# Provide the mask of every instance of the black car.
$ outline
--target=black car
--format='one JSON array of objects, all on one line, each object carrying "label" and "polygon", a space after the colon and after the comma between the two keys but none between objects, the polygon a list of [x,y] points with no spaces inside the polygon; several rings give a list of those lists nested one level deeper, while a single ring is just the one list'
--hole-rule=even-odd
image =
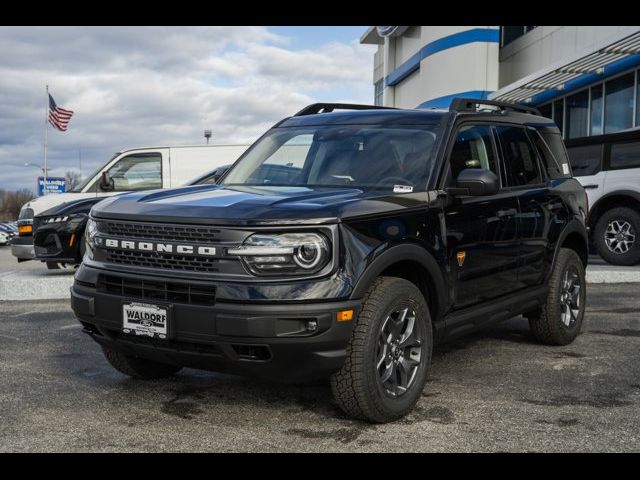
[{"label": "black car", "polygon": [[585,307],[585,269],[587,261],[586,194],[571,174],[558,128],[535,109],[496,102],[456,99],[448,111],[407,110],[340,104],[314,104],[275,125],[233,165],[217,184],[128,194],[96,204],[87,227],[87,255],[76,273],[70,302],[85,331],[102,346],[105,356],[116,369],[135,378],[149,379],[172,375],[184,367],[251,374],[284,382],[329,377],[337,403],[350,415],[375,422],[387,422],[408,413],[419,398],[428,375],[433,345],[522,313],[528,317],[533,335],[545,344],[567,345],[579,334]]},{"label": "black car", "polygon": [[[66,265],[77,265],[81,262],[85,252],[84,232],[91,208],[99,202],[110,197],[106,196],[97,196],[64,203],[43,212],[33,218],[33,242],[35,258],[46,263],[48,269],[58,269]],[[214,184],[230,166],[226,165],[214,169],[199,176],[188,182],[189,185]]]}]

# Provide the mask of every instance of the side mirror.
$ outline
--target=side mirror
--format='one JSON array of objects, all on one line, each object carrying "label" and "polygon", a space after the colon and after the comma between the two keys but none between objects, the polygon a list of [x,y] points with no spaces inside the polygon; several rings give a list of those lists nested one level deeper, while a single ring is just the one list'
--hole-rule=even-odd
[{"label": "side mirror", "polygon": [[101,175],[101,180],[99,185],[101,190],[106,191],[110,191],[114,190],[114,182],[112,178],[110,178],[107,171],[103,171]]},{"label": "side mirror", "polygon": [[499,190],[499,181],[496,175],[490,170],[479,168],[466,168],[460,172],[456,180],[456,188],[447,189],[447,192],[456,195],[481,196],[489,196],[497,194]]}]

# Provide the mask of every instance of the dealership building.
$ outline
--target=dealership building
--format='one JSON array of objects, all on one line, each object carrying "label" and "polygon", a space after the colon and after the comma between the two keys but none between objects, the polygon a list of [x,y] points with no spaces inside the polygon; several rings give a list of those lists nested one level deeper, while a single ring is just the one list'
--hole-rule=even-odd
[{"label": "dealership building", "polygon": [[361,36],[361,43],[378,45],[374,58],[373,76],[375,104],[405,108],[448,108],[453,96],[506,101],[535,106],[559,125],[566,139],[617,132],[640,126],[640,94],[639,90],[640,48],[640,26],[372,26]]}]

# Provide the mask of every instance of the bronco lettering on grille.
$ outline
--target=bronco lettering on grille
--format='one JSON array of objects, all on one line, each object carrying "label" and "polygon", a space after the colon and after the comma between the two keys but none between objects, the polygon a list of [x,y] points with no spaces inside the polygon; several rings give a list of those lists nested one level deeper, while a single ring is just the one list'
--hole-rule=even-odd
[{"label": "bronco lettering on grille", "polygon": [[98,243],[103,243],[104,248],[164,253],[172,253],[203,256],[216,256],[216,248],[211,246],[198,246],[177,244],[145,241],[132,241],[97,237]]}]

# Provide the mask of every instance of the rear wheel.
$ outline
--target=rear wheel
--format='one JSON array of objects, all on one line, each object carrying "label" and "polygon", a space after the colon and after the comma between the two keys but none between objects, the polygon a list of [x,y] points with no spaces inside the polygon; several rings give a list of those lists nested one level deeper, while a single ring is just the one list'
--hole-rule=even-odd
[{"label": "rear wheel", "polygon": [[594,241],[597,251],[604,260],[613,265],[634,265],[640,262],[640,221],[640,215],[636,210],[626,207],[614,208],[604,213],[597,222],[594,231]]},{"label": "rear wheel", "polygon": [[347,358],[342,368],[331,377],[331,388],[338,405],[349,415],[372,422],[383,423],[397,419],[410,412],[419,398],[425,384],[430,364],[433,340],[430,315],[424,297],[418,288],[407,280],[390,277],[380,277],[374,283],[366,295],[347,350]]},{"label": "rear wheel", "polygon": [[103,346],[102,349],[106,358],[115,369],[124,374],[134,378],[147,380],[164,378],[173,375],[179,371],[183,367],[158,362],[129,355],[127,355]]},{"label": "rear wheel", "polygon": [[583,321],[586,301],[586,292],[585,271],[581,260],[577,253],[570,249],[562,248],[559,252],[549,282],[549,289],[546,302],[541,308],[527,315],[532,333],[538,341],[551,345],[566,345],[572,342],[578,335]]}]

